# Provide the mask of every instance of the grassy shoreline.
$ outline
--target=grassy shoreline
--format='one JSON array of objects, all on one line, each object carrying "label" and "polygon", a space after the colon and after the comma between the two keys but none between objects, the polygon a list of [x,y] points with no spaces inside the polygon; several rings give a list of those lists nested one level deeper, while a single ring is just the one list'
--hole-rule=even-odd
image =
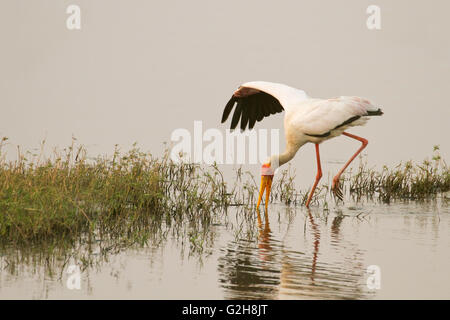
[{"label": "grassy shoreline", "polygon": [[[84,147],[72,145],[46,159],[39,155],[28,159],[23,155],[19,155],[16,161],[5,161],[0,145],[0,240],[2,244],[18,244],[29,245],[33,243],[63,240],[72,243],[82,236],[95,233],[104,238],[118,238],[144,243],[149,235],[143,236],[141,229],[160,230],[162,224],[168,227],[181,228],[185,225],[196,231],[207,228],[217,216],[231,206],[243,206],[248,214],[253,215],[258,183],[250,173],[237,170],[233,185],[228,184],[217,166],[203,166],[195,164],[178,164],[171,161],[167,152],[163,157],[157,158],[134,147],[126,153],[120,153],[117,148],[111,158],[100,157],[90,160]],[[386,202],[396,199],[429,199],[450,189],[450,170],[435,148],[433,159],[419,164],[407,162],[390,169],[385,167],[379,172],[361,161],[360,166],[344,176],[342,184],[347,195],[355,200],[368,199]],[[309,190],[297,191],[292,173],[285,169],[274,181],[272,201],[295,206],[304,205]],[[312,203],[327,205],[330,200],[329,185],[325,182],[317,191]]]}]

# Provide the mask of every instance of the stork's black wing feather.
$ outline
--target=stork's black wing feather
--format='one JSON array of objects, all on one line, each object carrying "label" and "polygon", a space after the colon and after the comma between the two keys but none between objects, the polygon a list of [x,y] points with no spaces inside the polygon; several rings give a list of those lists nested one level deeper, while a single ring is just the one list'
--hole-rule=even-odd
[{"label": "stork's black wing feather", "polygon": [[241,116],[242,110],[242,103],[240,102],[238,102],[233,115],[230,129],[234,130],[239,122]]},{"label": "stork's black wing feather", "polygon": [[256,122],[258,115],[258,109],[256,104],[252,103],[253,104],[249,104],[249,129],[252,130]]},{"label": "stork's black wing feather", "polygon": [[243,106],[242,110],[241,121],[241,125],[240,123],[241,130],[245,130],[249,119],[249,110],[250,108],[248,104],[247,104]]},{"label": "stork's black wing feather", "polygon": [[235,129],[240,121],[240,129],[244,130],[247,128],[252,129],[257,121],[261,121],[265,117],[284,111],[284,109],[278,100],[270,94],[260,91],[256,93],[243,97],[237,97],[233,95],[226,105],[222,117],[222,123],[227,120],[234,106],[236,105],[230,126],[231,130]]},{"label": "stork's black wing feather", "polygon": [[232,110],[237,99],[236,97],[232,96],[225,107],[222,118],[221,123],[224,123],[227,119]]}]

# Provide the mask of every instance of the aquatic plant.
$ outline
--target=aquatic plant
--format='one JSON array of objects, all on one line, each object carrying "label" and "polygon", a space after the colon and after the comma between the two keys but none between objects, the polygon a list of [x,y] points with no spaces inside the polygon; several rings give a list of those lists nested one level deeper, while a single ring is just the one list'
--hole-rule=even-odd
[{"label": "aquatic plant", "polygon": [[363,197],[371,199],[376,198],[383,202],[388,203],[394,199],[400,199],[423,200],[446,192],[450,190],[450,170],[445,161],[441,157],[439,153],[439,146],[434,146],[432,160],[427,159],[420,163],[416,163],[409,161],[399,164],[391,169],[385,166],[379,171],[369,168],[366,161],[361,160],[360,164],[355,173],[350,173],[347,182],[347,188],[350,194],[357,200]]},{"label": "aquatic plant", "polygon": [[[72,145],[45,158],[43,154],[23,153],[19,151],[16,161],[7,161],[1,149],[8,139],[2,138],[0,145],[0,244],[28,245],[42,242],[72,245],[81,238],[91,241],[115,239],[116,243],[145,243],[155,234],[165,235],[169,232],[176,237],[187,237],[192,248],[202,248],[211,225],[223,219],[228,207],[238,206],[243,208],[242,212],[249,217],[255,218],[254,208],[257,195],[257,184],[251,173],[238,169],[233,179],[226,180],[217,165],[207,166],[190,163],[176,163],[171,160],[167,151],[162,157],[155,157],[148,153],[140,151],[135,145],[130,151],[122,153],[117,145],[112,157],[87,158],[87,149],[73,141]],[[450,175],[448,167],[435,148],[433,159],[419,164],[407,162],[392,169],[385,167],[380,171],[368,167],[363,160],[355,173],[349,172],[343,179],[344,190],[356,200],[367,198],[388,202],[394,199],[425,199],[450,190]],[[295,186],[295,173],[289,168],[277,175],[273,186],[272,201],[291,206],[304,205],[309,190],[299,191]],[[328,208],[329,196],[329,183],[320,186],[311,203],[322,204]]]}]

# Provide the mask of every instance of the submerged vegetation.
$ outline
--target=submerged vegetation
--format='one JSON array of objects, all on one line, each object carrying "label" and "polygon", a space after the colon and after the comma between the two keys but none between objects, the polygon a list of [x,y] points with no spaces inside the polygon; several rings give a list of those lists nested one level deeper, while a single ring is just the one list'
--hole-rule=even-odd
[{"label": "submerged vegetation", "polygon": [[[217,166],[203,166],[196,164],[171,162],[167,152],[163,157],[157,158],[134,147],[129,152],[121,153],[117,147],[112,157],[87,158],[86,148],[74,144],[60,151],[55,151],[51,158],[44,158],[42,154],[20,153],[15,161],[7,161],[5,155],[1,153],[1,147],[6,141],[5,137],[0,145],[0,245],[29,245],[33,243],[62,243],[72,247],[81,241],[111,243],[103,250],[112,250],[116,246],[145,243],[169,235],[185,235],[193,249],[203,250],[210,226],[221,221],[229,208],[235,206],[243,208],[242,212],[250,217],[255,217],[254,208],[257,195],[257,182],[250,173],[237,170],[232,185],[228,183]],[[435,147],[433,159],[419,164],[407,162],[392,169],[385,167],[380,171],[370,168],[362,161],[356,171],[347,173],[342,182],[345,192],[357,201],[366,198],[388,202],[394,199],[423,199],[435,196],[450,189],[450,171]],[[272,201],[295,206],[304,205],[309,190],[297,191],[291,170],[284,170],[275,180],[272,191]],[[312,201],[327,206],[330,199],[328,184],[324,184],[317,191]]]}]

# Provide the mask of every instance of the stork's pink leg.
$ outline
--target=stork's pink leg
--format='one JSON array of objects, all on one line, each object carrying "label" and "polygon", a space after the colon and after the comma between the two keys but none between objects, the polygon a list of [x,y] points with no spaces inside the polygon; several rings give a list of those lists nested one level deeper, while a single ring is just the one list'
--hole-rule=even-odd
[{"label": "stork's pink leg", "polygon": [[322,172],[321,167],[319,149],[319,144],[315,144],[316,151],[317,165],[318,170],[317,173],[316,177],[315,182],[311,190],[308,198],[306,203],[306,207],[309,208],[309,205],[315,190],[318,183],[322,176]]},{"label": "stork's pink leg", "polygon": [[359,141],[363,144],[362,145],[356,152],[346,163],[344,166],[333,179],[332,184],[332,190],[336,196],[337,195],[342,201],[343,196],[342,193],[339,188],[339,180],[341,175],[348,166],[367,145],[369,141],[361,137],[344,132],[342,134]]}]

